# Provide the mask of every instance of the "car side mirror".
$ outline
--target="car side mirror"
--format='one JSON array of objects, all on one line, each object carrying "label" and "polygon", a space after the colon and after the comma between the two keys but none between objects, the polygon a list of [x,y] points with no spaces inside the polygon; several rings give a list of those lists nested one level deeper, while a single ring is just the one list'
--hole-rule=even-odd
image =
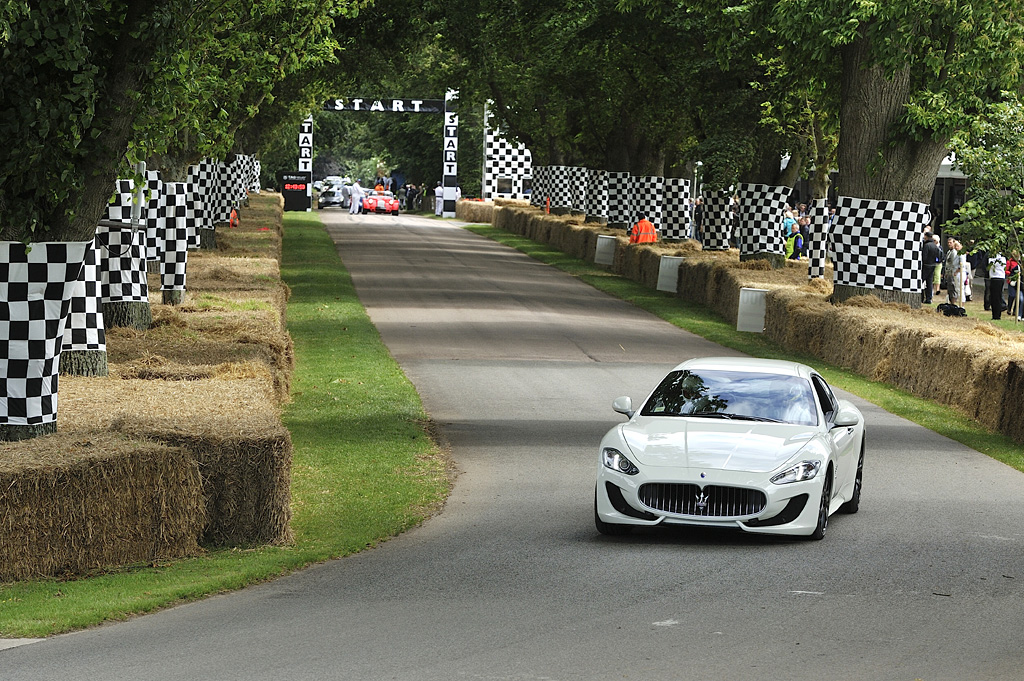
[{"label": "car side mirror", "polygon": [[854,409],[846,406],[840,406],[834,422],[835,426],[840,427],[847,427],[857,425],[860,421],[858,414]]},{"label": "car side mirror", "polygon": [[635,412],[632,408],[632,402],[630,396],[622,396],[614,399],[612,406],[614,411],[625,415],[631,419]]}]

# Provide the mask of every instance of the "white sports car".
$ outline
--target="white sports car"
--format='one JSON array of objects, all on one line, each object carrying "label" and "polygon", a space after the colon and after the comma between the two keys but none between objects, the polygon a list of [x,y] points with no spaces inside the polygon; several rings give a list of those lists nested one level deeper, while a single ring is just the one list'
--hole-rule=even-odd
[{"label": "white sports car", "polygon": [[864,418],[851,402],[837,399],[823,378],[813,368],[793,362],[750,358],[697,358],[676,366],[648,397],[639,411],[634,411],[630,397],[618,397],[612,407],[630,420],[611,429],[601,440],[595,501],[595,523],[601,534],[622,534],[637,526],[676,525],[735,528],[754,533],[800,535],[823,539],[830,515],[839,510],[855,514],[860,502],[864,456]]}]

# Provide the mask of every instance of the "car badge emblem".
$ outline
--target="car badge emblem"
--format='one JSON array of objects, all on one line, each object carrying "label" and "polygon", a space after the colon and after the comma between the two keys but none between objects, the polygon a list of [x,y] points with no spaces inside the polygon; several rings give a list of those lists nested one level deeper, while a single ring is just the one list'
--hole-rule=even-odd
[{"label": "car badge emblem", "polygon": [[705,508],[707,504],[708,500],[708,496],[702,492],[701,492],[696,496],[697,500],[696,507],[701,510]]}]

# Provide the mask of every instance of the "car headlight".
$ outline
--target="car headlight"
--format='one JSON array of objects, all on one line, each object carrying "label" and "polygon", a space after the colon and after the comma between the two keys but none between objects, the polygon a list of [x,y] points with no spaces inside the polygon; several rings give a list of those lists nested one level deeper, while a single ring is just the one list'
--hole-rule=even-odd
[{"label": "car headlight", "polygon": [[813,460],[815,461],[803,461],[781,472],[770,479],[772,483],[779,484],[785,484],[813,479],[817,474],[821,466],[821,461]]},{"label": "car headlight", "polygon": [[604,448],[602,451],[602,457],[604,465],[611,469],[626,475],[637,475],[640,471],[634,464],[619,451],[613,448]]}]

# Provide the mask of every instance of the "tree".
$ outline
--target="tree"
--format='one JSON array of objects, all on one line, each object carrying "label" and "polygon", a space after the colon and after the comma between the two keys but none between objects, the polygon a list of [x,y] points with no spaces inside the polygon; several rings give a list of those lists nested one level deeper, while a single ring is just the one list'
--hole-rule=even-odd
[{"label": "tree", "polygon": [[995,253],[1021,253],[1021,233],[1024,220],[1024,109],[1017,95],[1006,93],[1007,100],[991,105],[983,116],[974,122],[970,129],[955,139],[952,146],[956,166],[970,177],[964,204],[958,209],[955,218],[948,223],[948,228],[959,236],[961,240],[974,242],[972,248]]},{"label": "tree", "polygon": [[6,4],[0,19],[0,46],[5,64],[0,76],[0,135],[17,143],[6,146],[0,160],[0,210],[4,215],[0,238],[11,240],[89,240],[110,196],[116,176],[135,160],[159,155],[175,161],[174,166],[207,152],[228,151],[234,132],[258,111],[275,84],[289,73],[332,55],[331,30],[336,20],[358,13],[366,0],[291,0],[196,2],[182,0],[132,1],[37,0]]}]

